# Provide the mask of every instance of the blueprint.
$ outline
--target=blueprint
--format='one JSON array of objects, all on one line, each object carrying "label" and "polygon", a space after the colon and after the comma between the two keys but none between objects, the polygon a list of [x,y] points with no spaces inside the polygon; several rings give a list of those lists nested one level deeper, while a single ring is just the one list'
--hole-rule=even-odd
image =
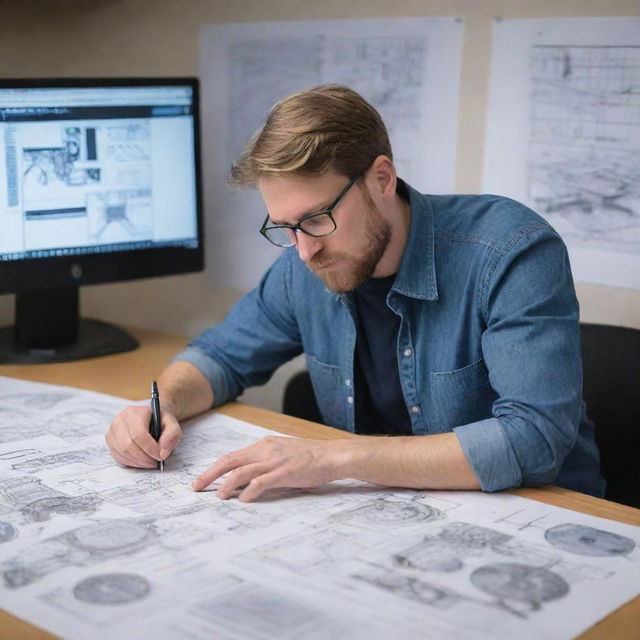
[{"label": "blueprint", "polygon": [[239,155],[253,133],[263,125],[268,111],[277,101],[293,92],[328,82],[346,84],[360,93],[379,110],[389,132],[398,174],[416,188],[433,193],[452,192],[454,182],[458,89],[463,27],[461,20],[454,18],[411,18],[207,25],[201,32],[200,74],[203,92],[203,151],[206,174],[210,177],[205,193],[205,202],[213,232],[209,233],[212,276],[218,283],[242,289],[251,288],[277,253],[256,233],[264,217],[264,207],[256,192],[229,192],[224,183],[231,164]]},{"label": "blueprint", "polygon": [[55,634],[70,639],[136,637],[162,639],[257,638],[388,638],[392,637],[467,638],[564,638],[573,637],[640,593],[640,528],[594,517],[509,495],[387,489],[345,479],[313,490],[275,490],[251,505],[217,499],[213,491],[193,492],[189,483],[218,457],[273,432],[215,413],[189,421],[182,443],[167,462],[165,472],[122,468],[110,458],[103,437],[110,420],[129,401],[87,391],[0,378],[0,607]]},{"label": "blueprint", "polygon": [[640,289],[640,18],[592,18],[586,19],[508,20],[495,23],[484,191],[511,196],[527,204],[547,219],[562,236],[568,246],[574,274],[578,280]]}]

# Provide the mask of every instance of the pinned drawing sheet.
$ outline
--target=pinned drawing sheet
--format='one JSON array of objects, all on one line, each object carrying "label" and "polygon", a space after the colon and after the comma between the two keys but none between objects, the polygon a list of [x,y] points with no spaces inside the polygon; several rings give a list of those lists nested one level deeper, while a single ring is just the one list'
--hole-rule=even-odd
[{"label": "pinned drawing sheet", "polygon": [[568,246],[574,277],[580,281],[640,289],[640,17],[620,17],[616,18],[576,18],[501,20],[494,23],[488,122],[486,141],[484,191],[509,196],[528,205],[547,219],[561,235]]},{"label": "pinned drawing sheet", "polygon": [[640,528],[594,517],[509,495],[386,489],[346,480],[312,490],[279,490],[252,504],[218,500],[213,492],[194,493],[189,483],[217,457],[273,432],[215,413],[193,420],[165,471],[125,469],[112,462],[102,436],[113,416],[129,402],[122,399],[75,389],[0,378],[0,607],[63,638],[84,640],[129,637],[162,639],[259,638],[388,638],[392,637],[467,638],[568,638],[578,634],[640,593]]},{"label": "pinned drawing sheet", "polygon": [[286,95],[324,83],[340,83],[355,89],[380,112],[388,130],[399,176],[416,188],[431,193],[450,193],[454,184],[459,81],[464,25],[459,17],[413,17],[294,21],[204,25],[200,34],[200,76],[202,84],[203,125],[203,157],[206,179],[204,196],[207,215],[208,273],[219,285],[245,290],[252,289],[279,252],[257,233],[266,215],[264,204],[255,190],[231,190],[225,185],[229,169],[257,129],[262,126],[271,107]]}]

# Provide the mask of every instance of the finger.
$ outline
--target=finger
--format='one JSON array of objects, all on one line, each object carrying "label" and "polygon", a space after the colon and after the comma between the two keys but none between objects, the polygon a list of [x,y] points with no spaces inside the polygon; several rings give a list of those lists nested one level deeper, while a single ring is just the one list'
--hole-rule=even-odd
[{"label": "finger", "polygon": [[122,458],[127,461],[127,466],[143,468],[148,468],[156,466],[157,462],[155,459],[149,456],[139,448],[137,444],[129,438],[127,437],[116,441],[115,447],[113,447]]},{"label": "finger", "polygon": [[160,455],[162,460],[166,459],[175,449],[181,440],[182,436],[182,430],[178,422],[172,414],[162,413],[162,433],[158,443],[160,451]]},{"label": "finger", "polygon": [[273,470],[273,471],[254,477],[244,490],[238,495],[238,500],[244,502],[252,502],[259,498],[265,491],[282,486],[281,475],[277,470]]},{"label": "finger", "polygon": [[145,468],[155,465],[156,460],[144,452],[130,436],[128,429],[128,423],[125,423],[123,427],[112,430],[109,444],[123,459],[127,461],[127,466],[131,466]]},{"label": "finger", "polygon": [[109,451],[112,456],[117,462],[123,466],[127,467],[142,468],[155,468],[158,462],[151,460],[149,463],[145,464],[144,461],[141,461],[132,457],[128,454],[121,453],[117,451],[112,447],[108,445]]},{"label": "finger", "polygon": [[207,487],[214,481],[225,474],[237,468],[253,462],[248,451],[246,450],[252,447],[248,447],[231,453],[225,454],[196,478],[192,484],[192,488],[196,491],[200,491]]},{"label": "finger", "polygon": [[237,468],[231,472],[216,491],[216,496],[222,499],[227,499],[238,489],[247,485],[255,478],[265,473],[267,469],[264,464],[256,463]]},{"label": "finger", "polygon": [[127,422],[128,432],[131,439],[146,456],[156,461],[160,460],[160,447],[150,433],[149,428],[151,417],[151,412],[149,408],[145,407],[136,407],[140,411],[132,412],[125,417]]},{"label": "finger", "polygon": [[123,430],[127,428],[123,425],[123,421],[116,418],[105,435],[105,440],[111,456],[119,463],[125,466],[133,466],[131,467],[145,466],[145,464],[124,450],[130,442],[127,431]]}]

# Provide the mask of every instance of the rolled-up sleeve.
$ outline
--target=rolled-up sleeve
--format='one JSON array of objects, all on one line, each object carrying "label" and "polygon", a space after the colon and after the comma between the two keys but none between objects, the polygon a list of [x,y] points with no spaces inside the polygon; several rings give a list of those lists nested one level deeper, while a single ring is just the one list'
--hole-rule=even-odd
[{"label": "rolled-up sleeve", "polygon": [[489,263],[485,274],[481,310],[487,326],[482,337],[482,354],[489,373],[490,383],[497,395],[490,418],[454,428],[462,448],[484,491],[492,491],[523,485],[539,485],[553,482],[564,460],[576,442],[582,409],[582,378],[578,308],[566,248],[557,234],[547,226],[519,234]]},{"label": "rolled-up sleeve", "polygon": [[280,365],[302,352],[302,345],[291,299],[290,252],[284,252],[265,274],[258,287],[239,300],[221,324],[205,331],[189,343],[188,347],[176,356],[173,361],[189,362],[198,368],[208,380],[214,393],[214,407],[239,396],[247,387],[265,383]]}]

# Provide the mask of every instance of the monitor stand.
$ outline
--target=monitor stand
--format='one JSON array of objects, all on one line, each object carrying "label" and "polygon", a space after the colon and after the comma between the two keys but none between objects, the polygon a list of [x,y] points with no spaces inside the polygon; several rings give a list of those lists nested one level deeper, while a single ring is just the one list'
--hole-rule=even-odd
[{"label": "monitor stand", "polygon": [[0,329],[0,364],[36,364],[62,362],[89,358],[132,350],[138,346],[137,340],[120,328],[104,322],[79,318],[78,287],[73,286],[56,289],[30,292],[16,294],[15,311],[15,326]]}]

